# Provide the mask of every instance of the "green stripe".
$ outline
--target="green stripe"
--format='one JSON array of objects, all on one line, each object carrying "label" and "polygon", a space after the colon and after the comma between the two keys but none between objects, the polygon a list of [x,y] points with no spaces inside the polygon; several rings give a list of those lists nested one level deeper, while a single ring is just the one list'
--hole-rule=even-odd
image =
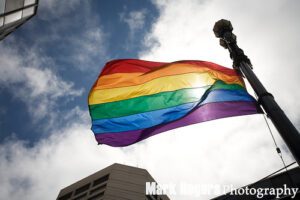
[{"label": "green stripe", "polygon": [[89,105],[91,116],[93,120],[99,119],[103,119],[119,117],[146,112],[172,107],[187,103],[199,101],[199,100],[207,89],[212,90],[222,89],[235,90],[244,90],[244,88],[237,84],[227,84],[221,81],[216,81],[212,87],[208,86],[200,88],[194,88],[182,89],[174,91],[168,92],[164,92],[152,95],[138,97],[120,101],[106,103],[93,105]]}]

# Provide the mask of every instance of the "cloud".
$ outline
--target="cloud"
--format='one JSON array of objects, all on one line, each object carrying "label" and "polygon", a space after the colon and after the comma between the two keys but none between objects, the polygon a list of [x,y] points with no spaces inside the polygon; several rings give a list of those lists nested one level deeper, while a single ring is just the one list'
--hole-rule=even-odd
[{"label": "cloud", "polygon": [[[88,1],[72,1],[62,2],[55,0],[48,0],[41,3],[36,17],[40,20],[37,24],[39,27],[33,27],[39,29],[39,31],[30,30],[38,33],[34,42],[35,48],[41,49],[42,52],[46,54],[53,53],[53,51],[58,53],[54,56],[55,62],[60,63],[60,67],[79,69],[81,71],[92,71],[94,72],[99,69],[99,63],[107,56],[106,45],[106,41],[109,36],[108,31],[104,32],[102,27],[101,20],[98,15],[94,15],[92,11],[92,4]],[[44,30],[41,30],[39,26],[43,26]]]},{"label": "cloud", "polygon": [[90,25],[86,30],[77,35],[74,35],[69,38],[66,37],[65,40],[69,43],[70,53],[63,59],[68,62],[70,62],[76,67],[83,71],[94,70],[99,69],[99,64],[101,58],[106,56],[105,42],[104,39],[106,35],[102,30],[102,29],[96,26]]},{"label": "cloud", "polygon": [[45,20],[52,20],[56,18],[60,18],[63,17],[78,8],[79,3],[80,5],[80,0],[65,1],[53,0],[45,0],[39,2],[39,10],[41,10],[42,11],[38,14]]},{"label": "cloud", "polygon": [[120,14],[120,20],[128,25],[130,34],[130,37],[133,37],[137,31],[138,31],[144,28],[146,17],[147,12],[146,9],[141,9],[143,10],[134,11],[130,11],[129,14],[126,10]]},{"label": "cloud", "polygon": [[1,86],[9,90],[12,96],[26,104],[29,111],[35,121],[37,121],[43,118],[56,108],[56,103],[60,98],[64,97],[70,100],[75,97],[80,95],[83,93],[83,89],[75,89],[73,83],[71,82],[64,81],[51,70],[51,64],[44,62],[45,60],[49,61],[49,59],[40,58],[40,55],[33,48],[27,52],[21,52],[13,41],[12,43],[2,45],[0,48],[0,58],[1,62],[0,69],[0,80]]},{"label": "cloud", "polygon": [[0,190],[2,198],[15,200],[20,199],[50,199],[55,199],[60,189],[79,179],[84,175],[92,173],[102,167],[112,163],[113,158],[118,157],[123,154],[120,149],[115,149],[107,154],[105,151],[108,147],[99,148],[87,126],[78,120],[77,123],[67,126],[63,129],[53,133],[51,137],[40,141],[34,148],[28,147],[25,141],[15,140],[10,140],[0,146],[0,165],[1,185]]},{"label": "cloud", "polygon": [[[252,128],[255,124],[260,124],[262,116],[254,116],[223,119],[217,121],[204,123],[179,129],[158,135],[147,140],[131,146],[122,148],[114,148],[103,145],[98,146],[89,127],[88,113],[77,108],[72,113],[73,121],[62,129],[56,130],[51,136],[40,141],[33,147],[29,147],[26,142],[12,139],[0,145],[0,175],[2,180],[0,184],[0,191],[3,198],[14,200],[22,199],[26,200],[55,199],[58,194],[59,190],[115,162],[146,168],[159,183],[175,183],[178,187],[181,182],[192,184],[205,184],[209,183],[232,184],[237,187],[259,179],[281,167],[280,161],[276,154],[268,135],[266,127],[254,132]],[[195,199],[195,196],[175,196],[171,199]],[[236,128],[232,120],[237,124],[244,124],[243,129]],[[211,196],[201,196],[202,199],[206,199]]]}]

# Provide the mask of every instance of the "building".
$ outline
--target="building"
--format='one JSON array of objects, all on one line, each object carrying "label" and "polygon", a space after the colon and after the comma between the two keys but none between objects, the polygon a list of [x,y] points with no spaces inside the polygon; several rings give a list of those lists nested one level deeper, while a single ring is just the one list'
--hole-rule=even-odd
[{"label": "building", "polygon": [[[252,188],[263,188],[261,189],[270,188],[284,188],[284,184],[288,188],[300,188],[300,170],[299,166],[298,166],[287,171],[270,176],[252,184],[242,187],[245,188],[245,187]],[[258,199],[256,195],[232,195],[228,193],[228,194],[223,195],[212,199],[215,200],[254,200]],[[276,196],[272,195],[266,195],[263,197],[259,199],[264,200],[273,200],[277,199]],[[292,195],[287,195],[285,196],[280,196],[280,198],[279,199],[284,200],[292,199]],[[299,189],[296,194],[295,198],[293,199],[300,199],[300,189]]]},{"label": "building", "polygon": [[38,5],[38,0],[0,0],[0,40],[4,39],[5,37],[31,18],[36,14]]},{"label": "building", "polygon": [[146,182],[153,182],[155,181],[152,177],[147,170],[135,167],[128,166],[119,164],[114,164],[97,172],[67,187],[61,190],[58,195],[57,200],[170,200],[166,195],[145,195],[146,190],[145,188]]}]

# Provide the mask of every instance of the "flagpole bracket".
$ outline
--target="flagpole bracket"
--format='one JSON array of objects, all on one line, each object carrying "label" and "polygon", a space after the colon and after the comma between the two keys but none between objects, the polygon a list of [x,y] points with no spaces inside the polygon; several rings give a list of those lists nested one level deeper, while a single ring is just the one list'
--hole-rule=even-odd
[{"label": "flagpole bracket", "polygon": [[274,97],[271,93],[267,92],[265,92],[263,93],[258,96],[258,100],[257,100],[260,105],[262,104],[262,100],[263,98],[268,96],[269,97],[274,98]]}]

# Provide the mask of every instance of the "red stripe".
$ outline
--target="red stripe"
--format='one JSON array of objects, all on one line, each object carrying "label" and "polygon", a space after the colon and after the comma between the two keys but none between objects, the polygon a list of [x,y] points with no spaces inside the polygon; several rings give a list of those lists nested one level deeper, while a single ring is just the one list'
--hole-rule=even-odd
[{"label": "red stripe", "polygon": [[[159,69],[159,68],[168,64],[172,64],[173,63],[157,62],[148,61],[133,59],[121,59],[117,60],[113,60],[107,63],[106,64],[102,71],[101,75],[99,76],[117,73],[146,73],[155,70]],[[224,73],[228,75],[231,75],[236,76],[237,74],[235,70],[221,66],[217,64],[205,61],[184,60],[182,61],[172,62],[175,63],[184,63],[202,66],[205,66],[213,70],[219,71]]]},{"label": "red stripe", "polygon": [[121,59],[119,60],[113,60],[107,63],[106,64],[101,74],[101,75],[105,75],[117,73],[137,73],[135,72],[145,73],[155,69],[163,65],[168,64],[166,63],[160,62],[156,62],[146,61],[134,59]]}]

